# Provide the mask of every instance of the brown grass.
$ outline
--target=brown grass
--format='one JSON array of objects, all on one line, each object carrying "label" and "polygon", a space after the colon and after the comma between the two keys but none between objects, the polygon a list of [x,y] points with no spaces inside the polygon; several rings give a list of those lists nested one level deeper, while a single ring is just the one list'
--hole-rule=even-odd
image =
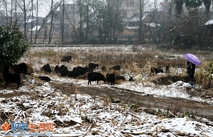
[{"label": "brown grass", "polygon": [[[76,49],[70,47],[68,50],[64,51],[57,49],[58,51],[52,50],[54,49],[27,52],[24,56],[28,58],[33,66],[33,68],[36,62],[37,67],[48,63],[53,67],[57,64],[63,64],[67,66],[70,70],[76,66],[88,66],[88,63],[91,62],[98,63],[100,67],[105,66],[108,70],[105,72],[101,72],[104,74],[113,72],[111,68],[115,65],[119,64],[122,68],[119,75],[128,74],[134,74],[132,75],[142,74],[143,76],[149,74],[149,67],[154,66],[158,68],[161,68],[165,70],[165,66],[170,66],[171,68],[170,74],[166,77],[170,80],[171,76],[175,77],[181,77],[176,68],[182,68],[185,75],[185,81],[189,80],[188,79],[186,73],[186,59],[182,57],[183,58],[174,55],[177,54],[177,51],[172,51],[169,54],[168,51],[164,52],[158,50],[152,49],[148,49],[143,50],[139,47],[133,46],[131,51],[122,51],[122,48],[115,50],[97,49],[97,50],[91,47],[85,49],[84,47]],[[208,70],[210,67],[210,62],[207,57],[206,62],[202,61],[202,66],[196,71],[195,78],[196,83],[203,85],[204,88],[208,88],[212,87],[213,79],[206,76],[210,75],[209,74]],[[63,55],[71,55],[73,60],[69,63],[61,63],[60,60]],[[39,61],[41,58],[46,58],[46,62]],[[212,54],[210,52],[206,54],[202,52],[203,55],[207,55],[211,56]],[[181,51],[178,51],[181,55]],[[183,53],[188,51],[182,51]],[[213,66],[211,69],[213,70]],[[196,53],[197,52],[191,52]]]}]

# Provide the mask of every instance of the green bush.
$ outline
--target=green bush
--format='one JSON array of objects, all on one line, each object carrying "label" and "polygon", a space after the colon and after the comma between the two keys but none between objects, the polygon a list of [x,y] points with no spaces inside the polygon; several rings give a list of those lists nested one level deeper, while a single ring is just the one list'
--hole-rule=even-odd
[{"label": "green bush", "polygon": [[29,47],[29,45],[25,39],[24,36],[24,34],[20,31],[18,26],[16,25],[18,24],[11,24],[4,26],[0,26],[0,62],[0,69],[1,69],[6,66],[10,66],[13,63],[17,62],[24,53],[25,52],[26,52]]}]

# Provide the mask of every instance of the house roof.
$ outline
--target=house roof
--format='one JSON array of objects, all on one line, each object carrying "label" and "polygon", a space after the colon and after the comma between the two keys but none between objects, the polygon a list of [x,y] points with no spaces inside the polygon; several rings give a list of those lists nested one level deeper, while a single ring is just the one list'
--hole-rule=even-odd
[{"label": "house roof", "polygon": [[160,24],[152,23],[143,23],[146,24],[148,26],[153,27],[157,27],[155,26],[161,27],[161,25]]},{"label": "house roof", "polygon": [[34,21],[36,21],[36,19],[31,19],[31,18],[27,20],[26,23],[30,23]]},{"label": "house roof", "polygon": [[138,27],[140,26],[127,26],[126,28],[131,30],[136,29],[140,28]]},{"label": "house roof", "polygon": [[210,20],[205,23],[205,25],[213,25],[213,19]]},{"label": "house roof", "polygon": [[[38,26],[34,26],[32,29],[32,31],[36,31],[36,29],[39,30],[41,26],[39,24]],[[31,31],[31,29],[28,30]]]},{"label": "house roof", "polygon": [[[140,20],[140,13],[135,13],[129,20],[129,22],[141,21]],[[146,18],[147,17],[149,13],[143,13],[142,20]]]}]

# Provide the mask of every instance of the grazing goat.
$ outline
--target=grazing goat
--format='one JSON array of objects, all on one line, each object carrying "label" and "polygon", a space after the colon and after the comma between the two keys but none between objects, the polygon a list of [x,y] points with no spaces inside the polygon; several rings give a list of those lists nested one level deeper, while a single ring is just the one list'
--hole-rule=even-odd
[{"label": "grazing goat", "polygon": [[69,71],[68,72],[68,68],[64,65],[61,65],[59,68],[59,72],[60,72],[62,77],[67,76]]},{"label": "grazing goat", "polygon": [[17,65],[16,64],[11,66],[11,68],[14,72],[15,73],[19,74],[17,73],[27,74],[28,66],[26,63],[21,63]]},{"label": "grazing goat", "polygon": [[13,73],[15,74],[9,73],[9,67],[5,67],[3,70],[3,78],[5,82],[5,86],[7,89],[7,85],[9,81],[10,82],[18,84],[18,88],[22,86],[21,84],[21,80],[20,73]]},{"label": "grazing goat", "polygon": [[103,74],[102,74],[98,72],[89,72],[87,76],[88,76],[88,86],[90,84],[91,86],[91,81],[97,81],[97,85],[99,81],[102,80],[105,82],[106,82],[106,79]]},{"label": "grazing goat", "polygon": [[91,63],[89,63],[89,68],[93,70],[99,67],[99,64]]},{"label": "grazing goat", "polygon": [[121,66],[120,65],[117,65],[113,66],[113,69],[116,70],[120,70],[121,68]]},{"label": "grazing goat", "polygon": [[110,82],[111,85],[115,84],[115,77],[116,77],[114,73],[110,73],[112,74],[106,74],[106,78],[108,82],[108,85]]},{"label": "grazing goat", "polygon": [[44,81],[49,82],[51,79],[49,77],[45,76],[38,76],[39,79]]},{"label": "grazing goat", "polygon": [[47,65],[42,66],[41,70],[44,70],[46,72],[51,73],[51,68],[49,64],[45,64]]},{"label": "grazing goat", "polygon": [[85,74],[85,73],[89,72],[93,72],[93,69],[88,67],[84,67],[76,66],[78,67],[74,67],[72,71],[73,71],[73,77],[75,78]]},{"label": "grazing goat", "polygon": [[60,68],[57,64],[54,69],[55,73],[59,73],[60,72]]},{"label": "grazing goat", "polygon": [[69,62],[72,58],[72,56],[64,56],[61,60],[61,62]]}]

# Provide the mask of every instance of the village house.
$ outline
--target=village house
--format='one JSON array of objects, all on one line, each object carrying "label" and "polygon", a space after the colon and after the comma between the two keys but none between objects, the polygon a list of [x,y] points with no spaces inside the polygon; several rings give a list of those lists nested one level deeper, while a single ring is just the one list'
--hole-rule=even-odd
[{"label": "village house", "polygon": [[[20,25],[20,30],[24,31],[24,24],[26,24],[27,34],[28,40],[32,39],[33,42],[36,37],[36,35],[39,31],[39,34],[37,38],[37,42],[40,43],[47,43],[48,41],[48,37],[50,36],[49,32],[51,28],[52,30],[51,36],[52,38],[52,42],[55,43],[59,43],[61,38],[62,29],[62,25],[61,24],[63,23],[63,30],[64,41],[68,43],[72,41],[72,32],[74,32],[79,26],[80,16],[78,10],[78,8],[76,4],[65,4],[64,7],[64,12],[61,12],[63,8],[61,4],[58,9],[54,11],[53,16],[52,29],[51,26],[51,15],[48,16],[44,18],[40,17],[31,16],[31,15],[27,16],[27,19],[25,23],[24,22],[23,13],[19,13],[13,14],[12,20],[14,21],[16,20]],[[139,23],[140,19],[139,18],[140,16],[138,4],[138,0],[118,0],[119,6],[119,11],[121,15],[122,19],[123,28],[123,32],[119,33],[117,33],[118,37],[122,38],[126,38],[134,36],[137,36],[138,32]],[[143,11],[142,17],[143,27],[146,28],[150,26],[151,30],[158,29],[166,19],[166,12],[161,11],[145,12]],[[0,18],[2,18],[0,21],[1,24],[6,24],[11,18],[4,15],[3,11],[0,11]],[[85,28],[86,24],[84,23],[82,27]],[[64,19],[62,18],[63,13],[64,15]],[[140,5],[143,6],[143,3]],[[108,1],[112,1],[114,0],[110,0]],[[93,35],[95,34],[91,34],[89,35]],[[85,8],[87,7],[82,7]]]}]

